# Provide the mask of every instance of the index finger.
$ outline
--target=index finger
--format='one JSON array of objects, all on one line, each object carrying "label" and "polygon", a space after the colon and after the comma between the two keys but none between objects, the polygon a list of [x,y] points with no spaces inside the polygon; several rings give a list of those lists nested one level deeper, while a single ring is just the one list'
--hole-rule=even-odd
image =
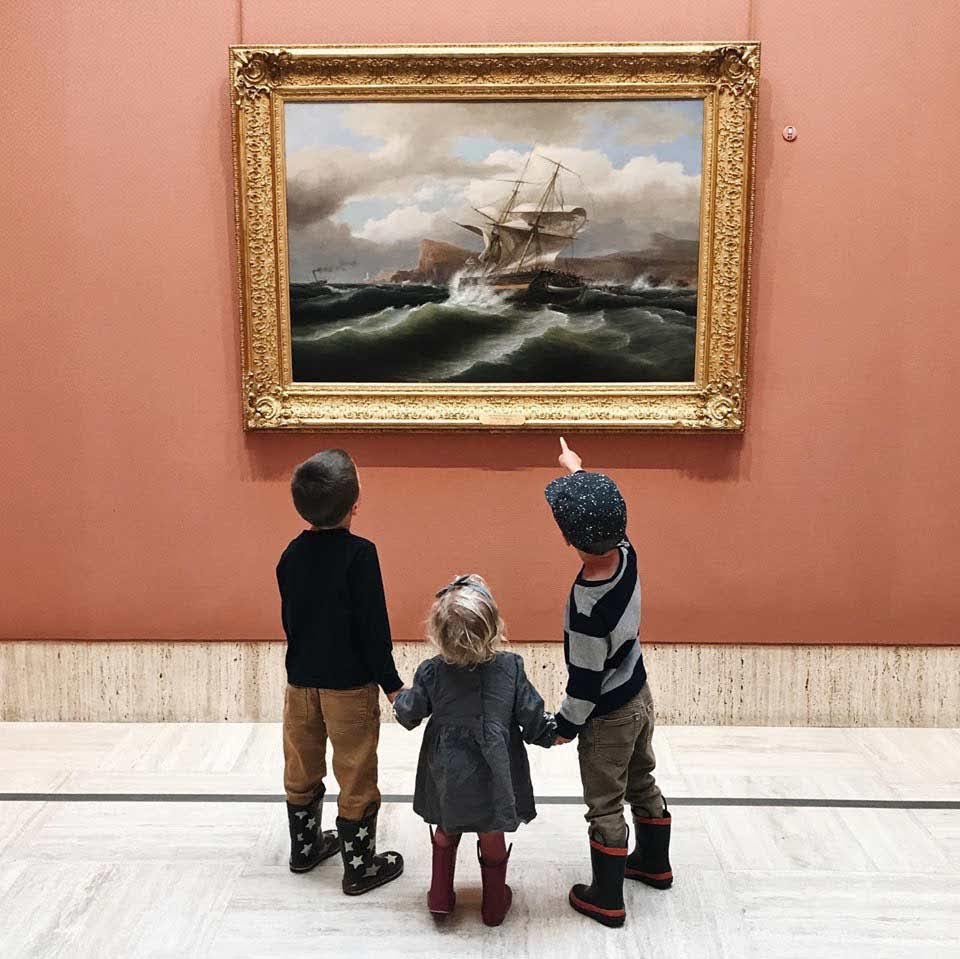
[{"label": "index finger", "polygon": [[566,442],[564,437],[560,435],[560,444],[563,452],[568,452],[569,450]]}]

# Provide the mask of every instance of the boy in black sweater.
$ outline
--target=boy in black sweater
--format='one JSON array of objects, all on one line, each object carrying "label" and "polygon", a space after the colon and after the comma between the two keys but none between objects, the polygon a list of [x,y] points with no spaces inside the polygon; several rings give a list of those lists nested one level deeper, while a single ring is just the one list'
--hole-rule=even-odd
[{"label": "boy in black sweater", "polygon": [[[296,511],[311,525],[287,546],[276,569],[282,607],[282,621],[287,640],[286,668],[288,678],[283,719],[284,778],[291,843],[290,869],[302,873],[341,851],[344,869],[343,892],[356,896],[397,878],[403,872],[403,859],[397,852],[376,853],[376,829],[380,798],[377,782],[377,752],[380,724],[378,685],[392,702],[403,686],[393,661],[390,630],[376,546],[349,531],[359,500],[359,481],[355,465],[345,450],[333,449],[320,452],[295,468],[291,486]],[[337,832],[320,830],[327,738],[333,748],[333,769],[340,787]]]}]

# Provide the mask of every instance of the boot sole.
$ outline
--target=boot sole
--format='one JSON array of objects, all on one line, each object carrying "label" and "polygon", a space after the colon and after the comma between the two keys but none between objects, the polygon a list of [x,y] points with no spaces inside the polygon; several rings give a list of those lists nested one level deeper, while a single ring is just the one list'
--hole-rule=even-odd
[{"label": "boot sole", "polygon": [[340,853],[339,841],[333,849],[323,854],[310,864],[298,867],[294,866],[292,863],[288,863],[290,871],[297,874],[302,874],[313,870],[316,866]]},{"label": "boot sole", "polygon": [[665,879],[653,878],[641,873],[632,873],[628,869],[625,873],[625,878],[642,883],[648,886],[656,889],[665,890],[671,888],[673,881],[673,877]]},{"label": "boot sole", "polygon": [[456,905],[456,894],[454,893],[451,900],[451,905],[447,908],[435,908],[431,907],[428,900],[428,911],[434,916],[442,918],[453,913]]},{"label": "boot sole", "polygon": [[582,902],[570,892],[569,899],[570,904],[575,911],[604,925],[611,928],[619,928],[625,925],[625,915],[615,916],[606,915],[600,912],[595,911],[589,904]]},{"label": "boot sole", "polygon": [[403,866],[397,873],[387,876],[361,888],[351,888],[343,887],[344,894],[350,896],[359,896],[382,886],[400,877],[403,873]]}]

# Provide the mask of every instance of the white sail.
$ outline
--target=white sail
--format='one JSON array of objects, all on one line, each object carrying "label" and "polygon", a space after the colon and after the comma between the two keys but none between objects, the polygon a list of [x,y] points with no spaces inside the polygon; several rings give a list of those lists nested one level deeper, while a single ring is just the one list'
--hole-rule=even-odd
[{"label": "white sail", "polygon": [[517,231],[504,224],[490,224],[483,227],[485,248],[480,257],[480,261],[486,272],[502,272],[508,267],[504,266],[519,259],[529,237],[529,231]]},{"label": "white sail", "polygon": [[582,207],[545,210],[540,211],[535,208],[518,207],[513,210],[511,214],[512,219],[519,218],[530,227],[537,226],[539,232],[554,234],[572,239],[585,224],[587,219],[586,210]]},{"label": "white sail", "polygon": [[488,206],[478,207],[475,210],[494,222],[500,222],[503,217],[505,211],[492,205],[486,205]]},{"label": "white sail", "polygon": [[570,243],[570,237],[534,230],[525,224],[521,228],[511,223],[504,223],[490,228],[491,241],[488,247],[486,260],[481,259],[492,273],[515,273],[522,269],[527,270],[549,267]]},{"label": "white sail", "polygon": [[489,205],[475,209],[487,221],[479,226],[458,224],[469,231],[484,236],[484,249],[478,259],[485,273],[489,275],[513,273],[551,267],[562,251],[570,245],[587,220],[586,210],[579,206],[569,207],[564,205],[556,183],[562,165],[555,163],[555,169],[538,203],[516,203],[517,196],[522,179],[514,181],[515,187],[508,201],[503,206]]}]

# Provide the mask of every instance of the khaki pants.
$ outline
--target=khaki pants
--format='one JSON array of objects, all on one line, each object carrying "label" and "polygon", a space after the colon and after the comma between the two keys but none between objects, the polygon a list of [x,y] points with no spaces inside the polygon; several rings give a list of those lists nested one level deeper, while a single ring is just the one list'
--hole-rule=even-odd
[{"label": "khaki pants", "polygon": [[655,764],[652,741],[654,726],[654,706],[649,686],[645,684],[641,691],[625,705],[610,713],[590,720],[579,736],[578,749],[585,804],[589,807],[586,816],[591,837],[609,846],[625,846],[627,837],[627,828],[623,813],[624,801],[630,803],[634,817],[662,817],[664,806],[662,796],[652,774]]},{"label": "khaki pants", "polygon": [[285,693],[283,739],[285,763],[284,784],[287,800],[291,804],[306,805],[322,790],[326,769],[326,745],[329,736],[333,752],[333,770],[340,787],[338,807],[341,818],[357,821],[363,817],[372,804],[379,809],[380,795],[377,784],[377,751],[380,727],[379,689],[373,684],[358,688],[342,690],[305,688],[288,685]]}]

